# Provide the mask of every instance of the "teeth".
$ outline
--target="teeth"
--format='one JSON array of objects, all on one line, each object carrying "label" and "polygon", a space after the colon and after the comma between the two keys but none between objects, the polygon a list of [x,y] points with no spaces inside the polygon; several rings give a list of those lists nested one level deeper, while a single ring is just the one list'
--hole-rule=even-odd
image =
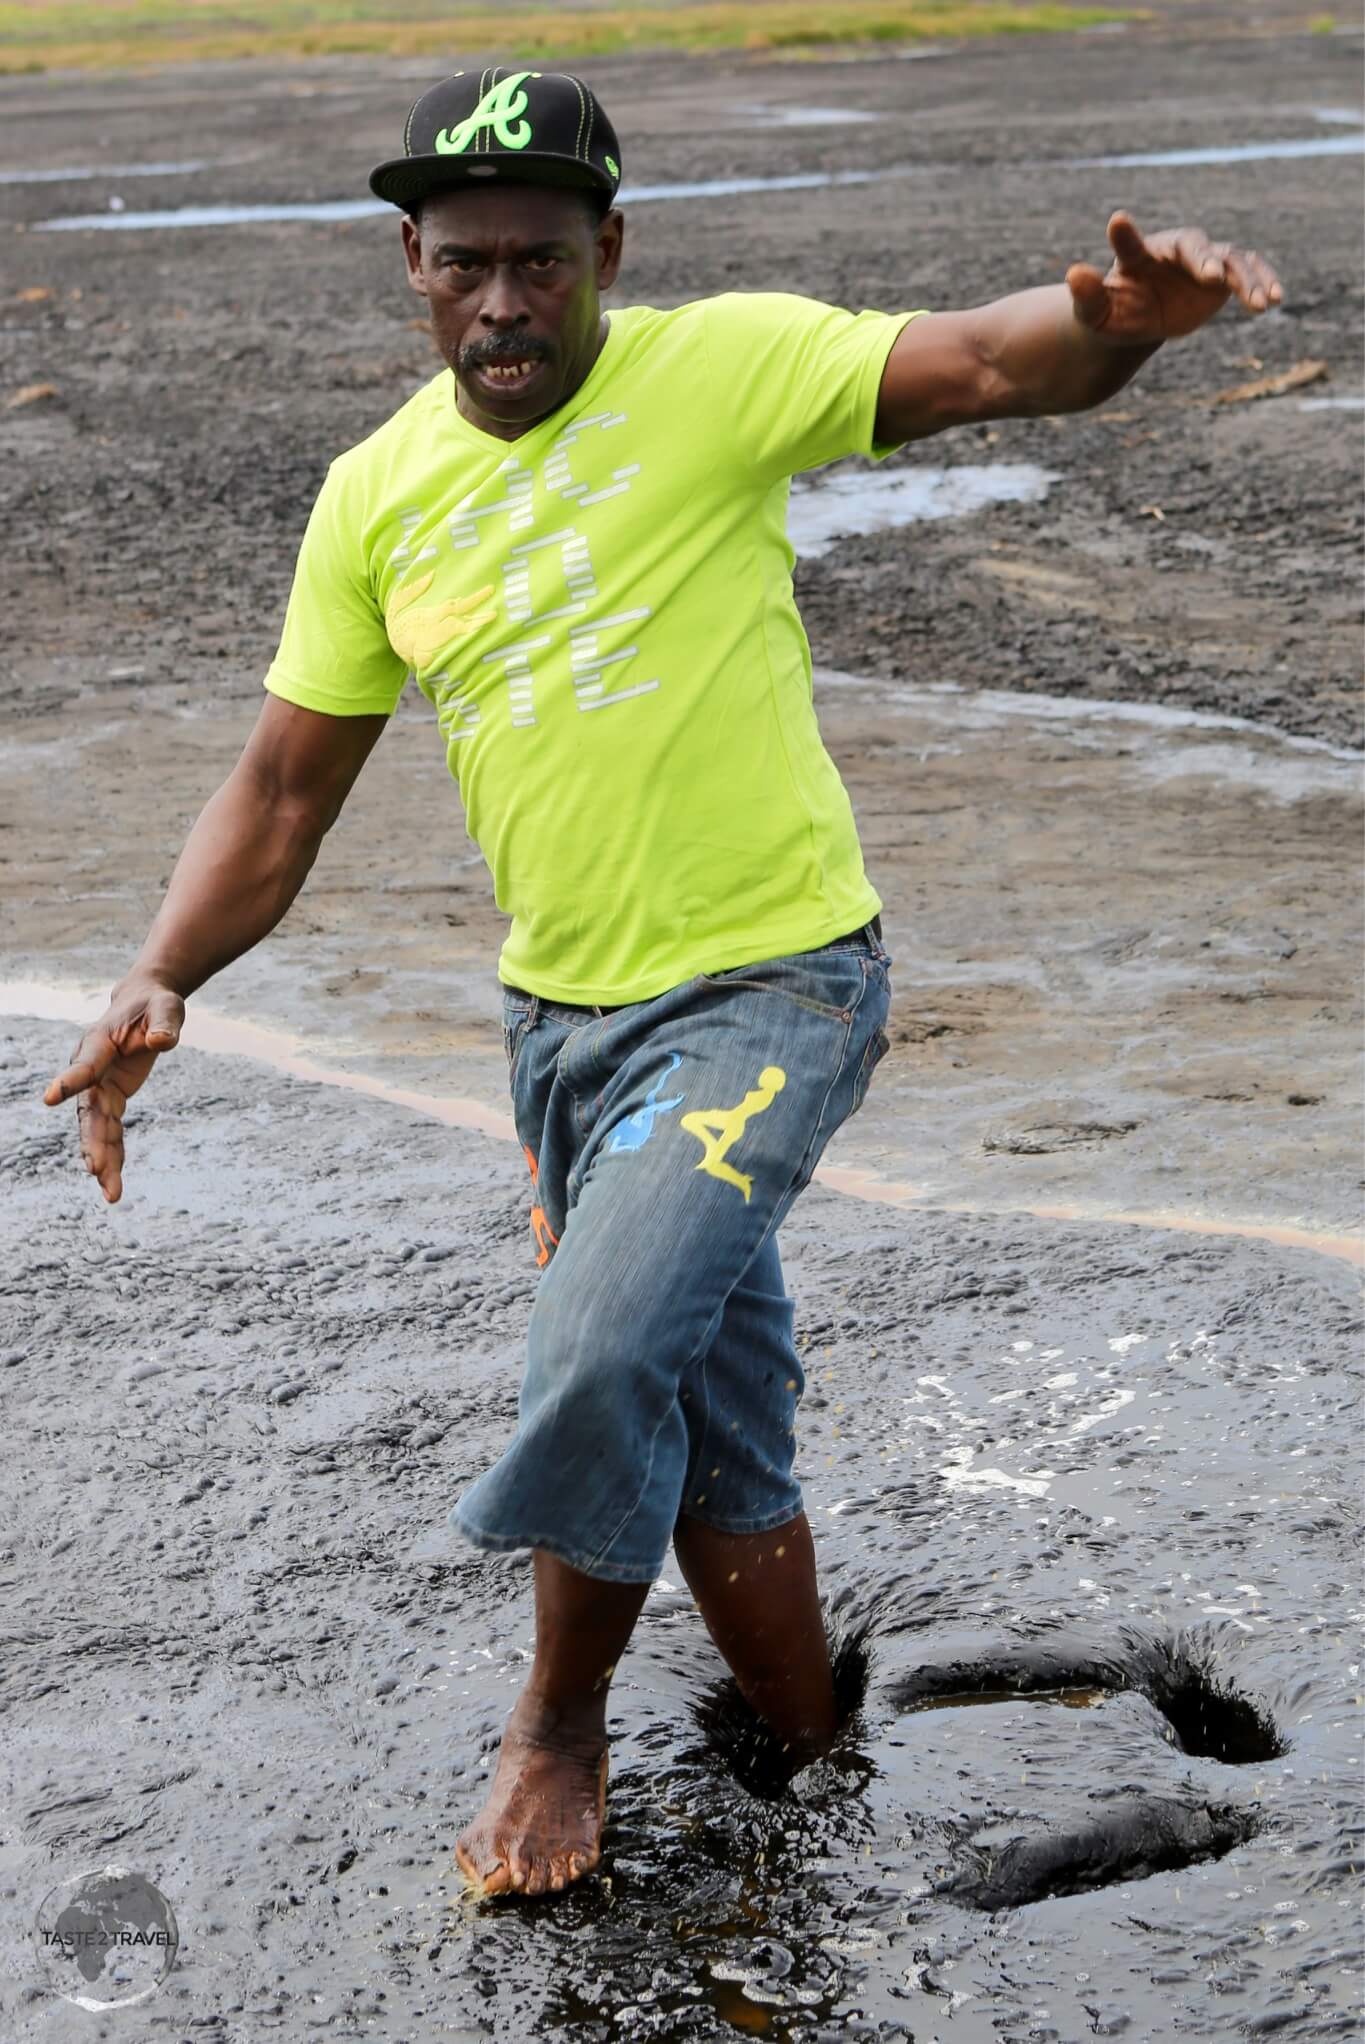
[{"label": "teeth", "polygon": [[529,372],[533,365],[528,360],[510,365],[487,364],[486,373],[497,380],[509,381],[518,379]]}]

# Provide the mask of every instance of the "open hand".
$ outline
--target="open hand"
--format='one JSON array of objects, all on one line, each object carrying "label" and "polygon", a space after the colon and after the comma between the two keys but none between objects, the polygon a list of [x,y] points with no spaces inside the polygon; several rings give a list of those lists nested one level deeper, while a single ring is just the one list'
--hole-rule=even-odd
[{"label": "open hand", "polygon": [[81,1152],[88,1172],[96,1178],[108,1203],[117,1203],[122,1192],[123,1118],[127,1102],[147,1078],[158,1055],[177,1044],[185,1015],[184,999],[165,988],[142,980],[117,990],[104,1016],[84,1032],[70,1065],[51,1081],[44,1094],[45,1103],[55,1107],[75,1094]]},{"label": "open hand", "polygon": [[1194,333],[1234,295],[1247,311],[1257,315],[1282,302],[1282,287],[1272,267],[1255,252],[1212,241],[1200,228],[1184,228],[1143,236],[1128,213],[1119,210],[1109,219],[1108,237],[1116,258],[1105,276],[1088,264],[1074,263],[1065,274],[1077,320],[1114,346],[1146,346]]}]

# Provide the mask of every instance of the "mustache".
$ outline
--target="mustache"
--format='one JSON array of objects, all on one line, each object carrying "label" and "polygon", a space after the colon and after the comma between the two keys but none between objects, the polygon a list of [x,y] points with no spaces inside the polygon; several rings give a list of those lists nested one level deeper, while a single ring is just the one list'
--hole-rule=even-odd
[{"label": "mustache", "polygon": [[539,362],[549,360],[552,351],[546,342],[524,336],[496,335],[462,348],[459,355],[460,368],[469,369],[527,360]]}]

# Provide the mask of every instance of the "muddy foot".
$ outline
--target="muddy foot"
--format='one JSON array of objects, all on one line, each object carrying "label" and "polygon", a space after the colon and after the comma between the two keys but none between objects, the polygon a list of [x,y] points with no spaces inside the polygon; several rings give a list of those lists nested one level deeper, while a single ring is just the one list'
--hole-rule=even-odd
[{"label": "muddy foot", "polygon": [[515,1892],[533,1895],[560,1890],[599,1864],[609,1758],[604,1741],[551,1735],[531,1735],[520,1702],[504,1730],[497,1770],[487,1803],[458,1838],[454,1854],[469,1887],[481,1896]]}]

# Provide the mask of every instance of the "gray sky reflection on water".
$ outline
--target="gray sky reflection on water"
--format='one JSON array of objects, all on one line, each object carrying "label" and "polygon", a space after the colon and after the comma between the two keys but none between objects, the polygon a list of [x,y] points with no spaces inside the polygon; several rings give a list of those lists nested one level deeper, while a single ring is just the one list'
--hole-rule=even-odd
[{"label": "gray sky reflection on water", "polygon": [[[222,205],[78,215],[36,222],[35,231],[141,230],[298,221],[337,222],[390,214],[393,208],[372,198],[317,202]],[[623,205],[869,184],[921,174],[932,166],[903,164],[873,169],[724,178],[627,187],[620,195]],[[1172,167],[1227,164],[1303,157],[1344,156],[1365,153],[1364,134],[1083,158],[1055,167]]]}]

